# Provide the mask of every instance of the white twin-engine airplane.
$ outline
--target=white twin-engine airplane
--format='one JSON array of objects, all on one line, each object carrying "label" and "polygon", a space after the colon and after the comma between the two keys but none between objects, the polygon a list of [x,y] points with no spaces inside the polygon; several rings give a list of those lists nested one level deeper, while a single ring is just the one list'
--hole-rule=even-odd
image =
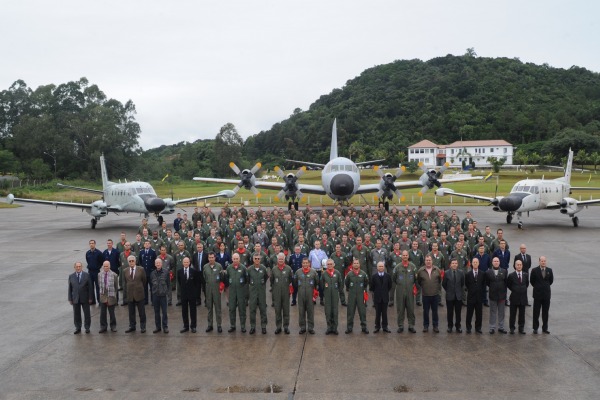
[{"label": "white twin-engine airplane", "polygon": [[436,195],[441,196],[449,195],[489,201],[494,211],[507,213],[506,222],[510,224],[515,213],[517,214],[519,230],[523,225],[521,218],[523,212],[528,212],[539,210],[552,210],[559,209],[562,214],[566,214],[571,217],[574,227],[578,226],[579,220],[575,214],[582,210],[584,206],[600,203],[600,199],[579,201],[569,196],[572,190],[600,190],[598,187],[572,187],[570,183],[573,157],[573,151],[569,150],[568,160],[564,176],[553,180],[535,179],[521,180],[514,185],[509,195],[505,196],[488,197],[470,194],[458,193],[450,189],[442,188],[436,190]]},{"label": "white twin-engine airplane", "polygon": [[177,200],[159,198],[150,183],[137,181],[122,183],[109,182],[107,175],[104,156],[102,155],[100,159],[103,190],[99,190],[72,186],[58,183],[59,187],[94,193],[102,195],[102,200],[96,200],[90,204],[82,203],[38,200],[33,199],[15,198],[13,194],[7,195],[7,200],[10,205],[15,201],[76,208],[84,210],[93,217],[90,222],[93,230],[100,218],[107,216],[110,211],[116,214],[123,212],[128,212],[144,214],[147,218],[151,212],[157,217],[159,226],[164,218],[160,214],[173,214],[178,204],[189,203],[215,197],[232,197],[236,194],[230,190],[225,190],[213,195]]},{"label": "white twin-engine airplane", "polygon": [[279,167],[274,168],[283,181],[279,182],[272,182],[257,180],[254,175],[260,168],[262,164],[258,163],[250,170],[246,169],[242,171],[232,162],[230,165],[234,172],[240,176],[240,180],[213,178],[195,177],[193,180],[207,182],[237,184],[232,191],[236,192],[242,187],[251,190],[254,194],[259,195],[257,188],[263,188],[269,190],[279,190],[277,197],[281,200],[285,199],[288,203],[288,209],[293,207],[298,210],[298,200],[302,198],[304,193],[326,195],[339,204],[347,204],[353,196],[368,193],[377,193],[381,203],[388,211],[390,201],[395,193],[401,201],[405,199],[398,189],[403,188],[421,188],[419,196],[435,186],[440,187],[442,183],[475,180],[481,179],[481,177],[474,177],[451,179],[439,179],[448,165],[444,166],[440,171],[423,169],[425,173],[416,181],[395,182],[397,178],[401,175],[405,168],[398,169],[395,174],[384,173],[376,167],[377,172],[381,178],[380,183],[365,184],[361,185],[359,165],[374,164],[385,160],[376,160],[356,163],[347,158],[338,156],[336,119],[334,120],[331,140],[330,159],[327,164],[323,164],[292,160],[288,161],[309,166],[321,168],[321,185],[315,185],[298,183],[298,179],[305,173],[307,167],[303,167],[295,173],[284,174]]}]

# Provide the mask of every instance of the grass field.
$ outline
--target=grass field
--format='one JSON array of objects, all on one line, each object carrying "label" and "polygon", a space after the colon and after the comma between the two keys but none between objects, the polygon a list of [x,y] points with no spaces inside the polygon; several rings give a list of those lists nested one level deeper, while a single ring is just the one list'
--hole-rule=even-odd
[{"label": "grass field", "polygon": [[[213,194],[224,189],[232,189],[231,185],[212,184],[190,181],[173,185],[169,182],[153,181],[151,183],[160,197],[171,197],[171,191],[175,199],[185,198]],[[47,184],[41,187],[25,187],[13,189],[15,196],[39,199],[88,203],[100,197],[90,193],[61,189],[52,184]],[[473,200],[450,196],[440,197],[435,196],[433,189],[428,191],[422,198],[417,195],[419,189],[407,189],[401,190],[407,201],[400,203],[396,197],[391,203],[395,205],[414,204],[432,205],[437,204],[443,205],[458,204],[487,205],[487,202]],[[498,195],[506,195],[517,181],[524,179],[552,179],[562,176],[562,172],[550,171],[538,171],[527,174],[522,171],[500,171],[498,182]],[[249,191],[242,188],[234,199],[212,199],[208,201],[214,205],[222,204],[227,201],[231,204],[241,204],[248,201],[250,205],[260,204],[265,205],[275,204],[281,205],[276,196],[278,191],[260,189],[261,195],[258,199]],[[444,185],[458,192],[476,194],[491,197],[495,195],[497,178],[493,177],[487,181],[460,182]],[[575,172],[572,177],[571,184],[575,186],[581,186],[600,187],[600,175],[588,172],[583,173]],[[299,204],[324,205],[334,204],[328,196],[310,195],[305,195]],[[299,183],[316,184],[321,184],[321,171],[308,171],[299,179]],[[375,194],[367,194],[363,196],[355,196],[351,202],[356,205],[368,204],[378,204]],[[375,183],[380,180],[375,171],[371,170],[361,170],[361,183]],[[592,198],[590,191],[573,192],[573,197],[577,199],[587,199]],[[72,183],[64,182],[72,185],[101,189],[101,184],[80,182]],[[418,180],[419,174],[404,173],[398,181]],[[473,176],[485,176],[490,171],[474,171]],[[9,192],[5,190],[4,195]]]}]

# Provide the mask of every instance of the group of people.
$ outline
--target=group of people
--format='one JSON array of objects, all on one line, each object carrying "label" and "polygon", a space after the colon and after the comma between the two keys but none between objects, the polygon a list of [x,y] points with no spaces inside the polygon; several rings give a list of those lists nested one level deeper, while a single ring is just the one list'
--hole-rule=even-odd
[{"label": "group of people", "polygon": [[250,334],[267,332],[267,292],[275,313],[275,334],[290,334],[290,307],[297,306],[299,333],[315,334],[314,311],[317,300],[324,308],[328,334],[338,334],[339,304],[346,307],[346,334],[352,333],[357,310],[362,333],[369,333],[366,317],[369,296],[375,309],[375,331],[391,332],[386,310],[396,305],[397,333],[403,333],[406,321],[409,332],[415,333],[415,306],[423,307],[423,332],[439,332],[438,307],[447,307],[447,332],[462,332],[462,307],[466,306],[466,333],[474,331],[482,334],[483,307],[489,307],[489,333],[507,333],[504,324],[505,305],[509,307],[509,331],[525,334],[525,307],[529,305],[527,291],[533,285],[533,333],[538,333],[540,311],[542,315],[542,331],[549,334],[548,317],[553,277],[545,256],[539,257],[539,266],[531,269],[532,259],[523,244],[513,259],[501,228],[493,235],[488,225],[481,231],[469,211],[461,220],[455,212],[411,208],[373,209],[369,207],[313,211],[309,205],[305,211],[257,208],[250,210],[225,205],[217,217],[209,208],[195,209],[191,219],[178,213],[171,228],[165,223],[153,230],[144,218],[132,243],[123,232],[116,246],[110,238],[105,251],[97,250],[95,240],[90,240],[86,254],[87,272],[83,270],[83,262],[76,262],[68,281],[68,300],[73,305],[75,334],[91,331],[90,305],[100,304],[100,333],[116,330],[115,308],[119,302],[128,307],[129,321],[128,333],[136,331],[138,318],[141,332],[146,332],[146,305],[151,304],[155,315],[155,333],[169,333],[168,309],[175,291],[183,325],[181,333],[197,331],[197,307],[204,301],[208,310],[206,332],[223,330],[221,300],[226,300],[229,314],[229,332],[236,332],[238,319],[241,332],[246,332],[247,310],[249,314]]}]

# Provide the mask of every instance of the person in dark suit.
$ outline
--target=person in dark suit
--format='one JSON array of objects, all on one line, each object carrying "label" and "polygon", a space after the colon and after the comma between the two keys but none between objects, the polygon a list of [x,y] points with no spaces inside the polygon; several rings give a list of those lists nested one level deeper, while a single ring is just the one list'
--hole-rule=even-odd
[{"label": "person in dark suit", "polygon": [[145,333],[146,329],[145,298],[145,289],[147,285],[147,278],[144,269],[136,266],[136,257],[131,254],[128,258],[129,267],[124,271],[125,275],[125,283],[127,287],[127,298],[129,318],[129,327],[124,333],[130,333],[136,331],[136,318],[135,313],[137,307],[140,323],[141,333]]},{"label": "person in dark suit", "polygon": [[[151,247],[151,243],[148,239],[144,243],[144,249],[140,251],[138,259],[141,266],[144,270],[146,277],[150,277],[152,271],[155,267],[155,262],[157,255],[155,251]],[[151,282],[149,279],[147,283],[144,287],[145,299],[145,304],[149,303],[150,296],[148,294],[148,286],[150,286],[150,294],[151,292]]]},{"label": "person in dark suit", "polygon": [[191,328],[192,333],[196,333],[197,321],[197,314],[196,303],[198,292],[200,289],[200,279],[198,271],[190,267],[191,262],[190,258],[186,257],[183,260],[183,267],[177,271],[177,279],[180,285],[181,295],[182,317],[184,326],[180,333],[188,332]]},{"label": "person in dark suit", "polygon": [[465,286],[465,276],[463,271],[458,269],[458,259],[453,258],[450,263],[450,268],[446,270],[442,282],[442,287],[445,289],[446,293],[448,333],[452,332],[453,326],[456,327],[456,333],[462,333],[461,322],[461,315],[463,296],[463,289]]},{"label": "person in dark suit", "polygon": [[[497,257],[500,262],[500,269],[503,269],[508,277],[508,270],[511,257],[510,256],[510,252],[507,245],[505,240],[501,239],[499,242],[499,246],[493,253],[492,258]],[[505,306],[509,306],[510,302],[505,293]]]},{"label": "person in dark suit", "polygon": [[475,313],[475,331],[480,334],[482,333],[482,309],[484,294],[486,289],[485,280],[485,271],[480,270],[480,258],[474,257],[471,263],[472,269],[465,275],[465,284],[467,288],[467,304],[466,327],[466,332],[469,334],[472,330],[472,321],[473,313]]},{"label": "person in dark suit", "polygon": [[498,332],[504,334],[508,333],[504,328],[504,314],[505,308],[504,304],[506,300],[506,290],[507,274],[506,270],[500,267],[500,261],[498,257],[494,257],[492,260],[492,268],[487,271],[485,277],[487,285],[489,289],[489,303],[490,307],[489,320],[490,334],[494,334],[496,327],[496,320],[498,324]]},{"label": "person in dark suit", "polygon": [[379,261],[377,264],[377,272],[372,275],[370,284],[370,288],[373,293],[373,299],[376,311],[375,324],[375,328],[374,333],[378,333],[381,327],[386,334],[391,332],[388,328],[387,310],[389,302],[389,295],[392,285],[391,276],[385,271],[386,267],[384,261]]},{"label": "person in dark suit", "polygon": [[525,327],[525,307],[527,303],[527,289],[529,285],[529,277],[527,273],[522,270],[523,266],[521,260],[517,260],[515,263],[515,269],[517,270],[508,275],[507,286],[511,290],[510,299],[510,312],[509,321],[510,333],[514,335],[515,327],[515,321],[517,312],[518,310],[518,326],[520,334],[525,334],[524,325]]},{"label": "person in dark suit", "polygon": [[198,295],[196,304],[199,305],[201,304],[201,292],[205,292],[205,303],[206,301],[206,289],[205,282],[203,278],[203,273],[202,269],[204,265],[208,263],[208,252],[204,250],[204,246],[201,242],[196,244],[196,250],[193,255],[192,260],[192,264],[193,268],[199,272],[201,283],[200,281],[201,288],[198,292]]},{"label": "person in dark suit", "polygon": [[547,262],[545,255],[539,258],[539,266],[531,269],[530,282],[533,287],[533,296],[534,300],[533,305],[533,333],[537,334],[539,326],[539,321],[540,309],[542,313],[542,331],[547,334],[549,334],[548,325],[548,319],[551,294],[551,286],[553,282],[553,274],[552,269],[546,266]]},{"label": "person in dark suit", "polygon": [[95,298],[90,276],[87,272],[82,271],[83,266],[81,262],[75,262],[74,267],[75,272],[69,275],[68,282],[68,301],[73,307],[75,329],[74,334],[80,334],[82,325],[81,312],[83,309],[84,317],[84,326],[86,334],[90,332],[91,319],[90,308],[90,304],[93,304]]},{"label": "person in dark suit", "polygon": [[[526,245],[521,243],[520,248],[520,252],[516,255],[515,255],[513,263],[513,269],[517,260],[521,261],[523,266],[522,271],[528,274],[530,270],[532,261],[531,257],[526,251]],[[530,306],[529,302],[527,302],[526,306]]]}]

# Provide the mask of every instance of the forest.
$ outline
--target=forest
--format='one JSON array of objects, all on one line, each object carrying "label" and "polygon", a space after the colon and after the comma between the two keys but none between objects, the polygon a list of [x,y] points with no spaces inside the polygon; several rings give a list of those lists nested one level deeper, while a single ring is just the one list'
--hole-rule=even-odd
[{"label": "forest", "polygon": [[305,110],[296,108],[288,118],[243,140],[235,128],[234,121],[225,123],[213,139],[179,143],[146,150],[139,148],[138,140],[144,129],[135,120],[135,104],[130,100],[124,103],[108,98],[97,86],[84,79],[57,85],[51,84],[31,89],[21,79],[0,93],[0,172],[41,179],[99,179],[98,155],[104,152],[115,175],[146,180],[161,179],[167,172],[175,179],[189,179],[194,176],[232,176],[228,164],[230,160],[242,167],[249,167],[257,161],[263,162],[265,170],[276,165],[286,166],[285,159],[298,159],[324,163],[328,159],[332,121],[337,117],[339,154],[355,160],[386,159],[388,165],[396,165],[406,159],[407,147],[425,138],[443,145],[458,140],[505,139],[516,147],[515,163],[532,163],[559,164],[570,146],[577,153],[576,162],[595,166],[600,164],[600,74],[575,66],[565,69],[522,62],[518,59],[478,57],[471,48],[462,56],[449,55],[428,60],[401,60],[367,69],[341,87],[323,95]]}]

